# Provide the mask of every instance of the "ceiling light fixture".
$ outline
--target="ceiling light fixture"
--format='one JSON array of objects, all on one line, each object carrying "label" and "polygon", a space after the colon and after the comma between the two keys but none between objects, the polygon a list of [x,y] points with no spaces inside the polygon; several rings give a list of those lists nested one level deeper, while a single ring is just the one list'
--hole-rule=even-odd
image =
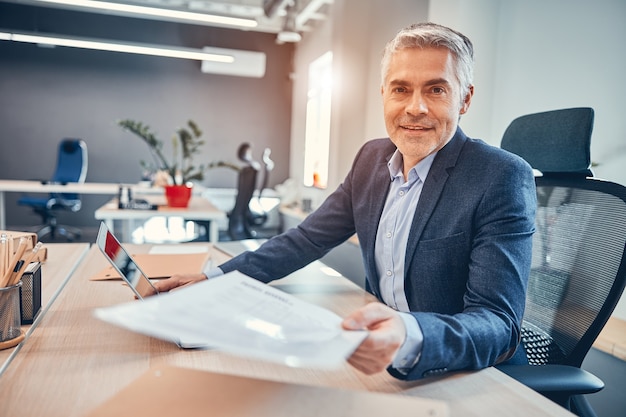
[{"label": "ceiling light fixture", "polygon": [[209,53],[199,49],[175,47],[167,47],[135,43],[122,43],[81,38],[72,38],[53,35],[28,34],[18,33],[0,32],[0,40],[6,40],[44,45],[69,47],[127,53],[166,57],[205,61],[209,61],[225,63],[233,63],[235,59],[232,55],[223,54]]},{"label": "ceiling light fixture", "polygon": [[108,12],[128,13],[134,15],[143,15],[153,17],[165,18],[175,20],[182,20],[201,23],[248,28],[255,28],[258,24],[256,20],[190,12],[161,8],[150,7],[110,2],[91,0],[37,0],[33,3],[47,3],[53,5],[61,5],[79,8],[83,8],[104,10]]}]

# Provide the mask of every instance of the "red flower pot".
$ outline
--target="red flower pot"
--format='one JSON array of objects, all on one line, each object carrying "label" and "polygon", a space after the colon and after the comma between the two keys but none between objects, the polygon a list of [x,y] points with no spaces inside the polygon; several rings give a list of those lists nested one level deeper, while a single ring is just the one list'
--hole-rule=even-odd
[{"label": "red flower pot", "polygon": [[188,207],[192,192],[192,185],[188,185],[169,185],[165,186],[165,194],[168,206],[171,207],[177,207],[184,208]]}]

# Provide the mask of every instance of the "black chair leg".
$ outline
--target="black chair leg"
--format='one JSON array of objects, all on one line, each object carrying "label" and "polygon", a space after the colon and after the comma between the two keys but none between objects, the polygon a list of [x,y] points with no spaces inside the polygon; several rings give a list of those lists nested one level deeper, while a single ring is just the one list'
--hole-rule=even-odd
[{"label": "black chair leg", "polygon": [[54,236],[53,230],[51,226],[47,225],[48,226],[45,226],[36,232],[39,241],[43,237],[49,235]]},{"label": "black chair leg", "polygon": [[64,237],[69,241],[71,242],[77,239],[82,235],[82,231],[80,229],[72,227],[66,226],[57,226],[56,230],[59,235]]},{"label": "black chair leg", "polygon": [[572,397],[570,403],[571,407],[571,411],[580,417],[597,417],[596,413],[592,408],[587,399],[584,395],[577,395]]}]

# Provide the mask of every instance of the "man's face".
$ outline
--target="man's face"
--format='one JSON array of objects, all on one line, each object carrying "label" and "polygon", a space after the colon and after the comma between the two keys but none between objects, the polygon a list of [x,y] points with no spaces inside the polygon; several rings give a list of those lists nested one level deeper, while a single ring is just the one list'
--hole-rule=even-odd
[{"label": "man's face", "polygon": [[425,157],[443,147],[453,136],[457,128],[459,116],[468,110],[473,92],[471,87],[466,97],[461,98],[461,88],[454,71],[454,57],[446,48],[410,48],[397,51],[391,58],[388,72],[381,90],[383,98],[385,124],[388,134],[403,156],[405,172]]}]

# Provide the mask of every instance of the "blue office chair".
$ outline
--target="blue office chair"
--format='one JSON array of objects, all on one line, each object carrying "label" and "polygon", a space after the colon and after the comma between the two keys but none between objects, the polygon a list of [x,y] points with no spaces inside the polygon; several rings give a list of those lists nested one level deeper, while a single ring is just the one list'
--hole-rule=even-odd
[{"label": "blue office chair", "polygon": [[[58,235],[63,236],[70,242],[81,236],[81,229],[58,224],[56,215],[57,211],[77,212],[82,206],[80,195],[73,193],[52,193],[47,197],[36,197],[25,195],[18,200],[19,205],[31,207],[35,213],[41,217],[43,226],[36,232],[39,239],[47,235],[53,239]],[[86,177],[88,164],[87,155],[87,148],[85,142],[80,139],[65,139],[59,145],[56,169],[50,181],[44,182],[61,184],[70,183],[84,183]]]},{"label": "blue office chair", "polygon": [[626,187],[615,183],[594,178],[590,166],[590,144],[594,113],[591,108],[572,108],[526,115],[515,119],[505,131],[501,147],[519,155],[542,174],[535,178],[538,202],[533,241],[533,254],[522,327],[521,345],[529,365],[498,364],[499,369],[531,388],[581,416],[596,416],[585,396],[603,389],[604,384],[600,379],[581,368],[582,362],[612,313],[624,290],[626,283]]}]

